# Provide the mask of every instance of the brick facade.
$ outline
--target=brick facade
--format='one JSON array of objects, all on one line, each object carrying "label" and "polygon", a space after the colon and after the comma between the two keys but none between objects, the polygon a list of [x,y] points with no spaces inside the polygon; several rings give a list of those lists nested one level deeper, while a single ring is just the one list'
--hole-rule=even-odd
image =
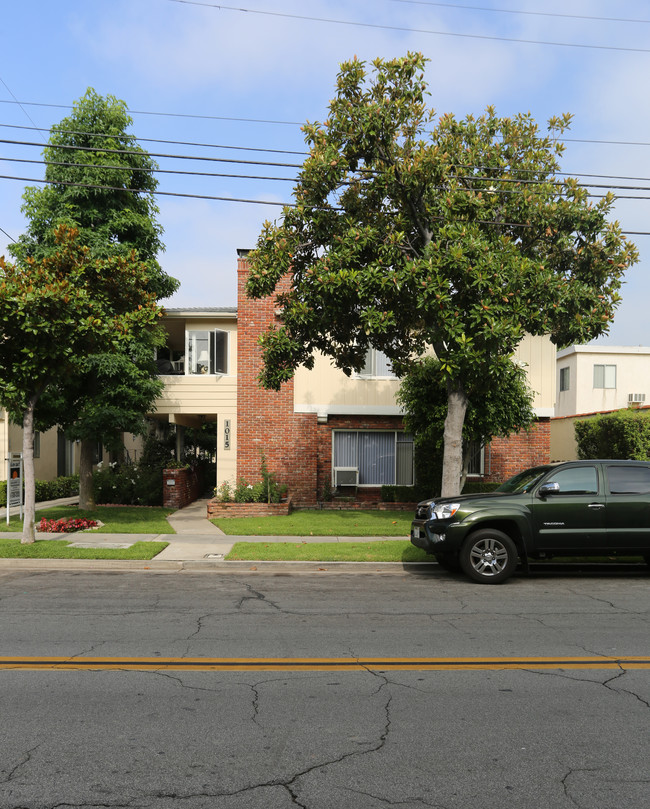
[{"label": "brick facade", "polygon": [[524,469],[549,462],[550,456],[550,419],[541,419],[528,431],[522,431],[507,438],[494,438],[485,451],[485,480],[489,482],[501,482],[505,480]]},{"label": "brick facade", "polygon": [[[272,323],[278,323],[275,297],[251,300],[246,297],[245,288],[249,267],[246,255],[240,254],[238,262],[238,440],[237,477],[253,483],[260,479],[261,454],[265,455],[268,469],[276,475],[279,483],[288,485],[290,498],[294,506],[303,507],[313,506],[320,500],[327,483],[331,483],[332,463],[332,431],[336,429],[365,430],[400,430],[404,427],[401,418],[388,416],[329,416],[326,424],[318,423],[316,414],[294,413],[294,381],[283,384],[280,391],[268,391],[259,387],[257,378],[262,366],[261,352],[257,344],[258,337]],[[543,419],[530,431],[520,433],[507,439],[494,439],[485,452],[485,481],[502,481],[525,468],[547,462],[550,456],[550,425],[548,419]],[[365,503],[379,502],[380,488],[364,488],[357,489],[356,499]],[[278,286],[278,293],[288,289],[289,279],[284,279]]]}]

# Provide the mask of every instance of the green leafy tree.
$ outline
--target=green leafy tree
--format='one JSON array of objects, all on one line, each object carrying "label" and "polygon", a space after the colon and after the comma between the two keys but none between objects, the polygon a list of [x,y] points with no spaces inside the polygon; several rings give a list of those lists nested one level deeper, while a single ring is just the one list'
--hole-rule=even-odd
[{"label": "green leafy tree", "polygon": [[544,135],[528,113],[500,119],[490,106],[482,116],[460,120],[445,114],[436,121],[425,103],[424,58],[417,53],[404,58],[374,62],[374,72],[368,77],[365,63],[356,60],[342,64],[327,121],[304,126],[309,150],[295,189],[295,206],[285,208],[280,223],[266,223],[250,258],[252,268],[247,288],[250,297],[272,296],[281,277],[290,277],[290,291],[277,296],[283,322],[261,336],[264,364],[260,384],[277,389],[301,365],[312,368],[314,351],[321,351],[346,373],[360,369],[369,345],[386,353],[400,376],[431,346],[439,360],[447,391],[442,482],[442,495],[457,494],[461,477],[463,426],[472,379],[498,379],[524,334],[550,334],[556,344],[587,341],[605,332],[613,316],[623,273],[637,258],[636,250],[607,218],[614,200],[610,194],[594,203],[576,180],[556,177],[563,147],[558,138],[570,124],[570,115],[551,119]]},{"label": "green leafy tree", "polygon": [[60,226],[55,233],[55,249],[39,261],[29,258],[17,265],[0,260],[0,402],[15,421],[23,425],[23,453],[25,472],[25,496],[23,542],[34,542],[35,494],[33,455],[35,415],[39,401],[52,388],[59,388],[78,373],[79,357],[85,353],[120,352],[120,346],[152,328],[161,313],[153,293],[146,291],[150,276],[145,265],[131,257],[120,256],[98,259],[92,257],[89,248],[78,244],[76,230]]},{"label": "green leafy tree", "polygon": [[[25,189],[23,210],[28,220],[27,230],[10,249],[19,264],[24,265],[30,259],[39,261],[56,251],[55,230],[61,224],[77,228],[79,241],[95,259],[122,257],[129,260],[132,253],[147,269],[146,291],[160,300],[170,296],[179,284],[163,271],[156,257],[164,249],[161,239],[162,229],[157,222],[158,209],[152,196],[158,184],[154,174],[157,165],[128,130],[132,123],[124,102],[112,96],[102,97],[90,88],[74,105],[72,114],[53,127],[44,153],[47,186]],[[93,508],[92,465],[97,442],[112,447],[124,431],[143,432],[144,415],[151,407],[162,386],[157,379],[153,358],[154,348],[159,340],[156,329],[110,347],[112,352],[91,356],[87,350],[80,352],[76,372],[48,389],[39,402],[40,422],[64,426],[69,436],[81,440],[80,477],[80,508]]]},{"label": "green leafy tree", "polygon": [[[536,419],[532,404],[532,397],[524,368],[511,361],[500,368],[500,376],[475,377],[469,383],[466,390],[468,402],[463,428],[463,464],[460,487],[462,491],[467,475],[472,444],[487,443],[494,437],[504,437],[532,426]],[[440,361],[432,357],[426,357],[411,366],[402,379],[397,399],[405,411],[404,421],[407,429],[413,433],[416,461],[417,482],[429,485],[432,494],[439,491],[442,466],[443,432],[447,409],[447,387]]]}]

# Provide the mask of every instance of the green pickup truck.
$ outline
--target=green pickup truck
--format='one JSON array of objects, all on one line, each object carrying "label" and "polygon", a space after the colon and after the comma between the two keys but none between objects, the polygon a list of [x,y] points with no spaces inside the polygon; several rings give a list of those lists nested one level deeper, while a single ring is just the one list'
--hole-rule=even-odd
[{"label": "green pickup truck", "polygon": [[650,462],[611,460],[589,460],[539,466],[523,471],[504,483],[495,492],[425,500],[418,504],[411,528],[411,543],[435,556],[441,565],[449,569],[459,569],[475,581],[488,584],[501,583],[512,575],[518,563],[567,556],[635,555],[643,557],[650,564]]}]

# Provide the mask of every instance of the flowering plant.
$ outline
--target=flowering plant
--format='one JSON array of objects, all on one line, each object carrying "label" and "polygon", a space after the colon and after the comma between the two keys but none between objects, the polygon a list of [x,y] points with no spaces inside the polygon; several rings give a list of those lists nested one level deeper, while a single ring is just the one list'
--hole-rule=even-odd
[{"label": "flowering plant", "polygon": [[38,531],[42,532],[63,533],[67,533],[90,528],[97,527],[98,523],[94,520],[85,518],[62,518],[57,520],[42,518],[38,525]]}]

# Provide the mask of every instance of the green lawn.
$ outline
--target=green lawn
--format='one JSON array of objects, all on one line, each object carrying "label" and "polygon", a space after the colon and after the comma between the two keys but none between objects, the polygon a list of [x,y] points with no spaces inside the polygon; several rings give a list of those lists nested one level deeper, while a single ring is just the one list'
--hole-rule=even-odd
[{"label": "green lawn", "polygon": [[[150,534],[174,534],[174,530],[165,518],[175,510],[161,507],[100,506],[91,511],[82,511],[75,505],[68,506],[62,505],[36,511],[36,527],[42,517],[57,520],[63,518],[74,518],[83,517],[100,521],[105,524],[98,529],[102,533],[118,533],[131,534],[135,533]],[[0,532],[9,531],[22,532],[22,522],[18,516],[12,516],[8,526],[5,520],[0,521]]]},{"label": "green lawn", "polygon": [[[138,542],[126,549],[94,548],[70,548],[68,540],[39,540],[30,544],[21,544],[20,539],[0,538],[0,558],[64,559],[108,559],[131,560],[150,560],[163,550],[170,543],[164,542]],[[80,532],[80,542],[85,532]]]},{"label": "green lawn", "polygon": [[387,540],[374,542],[341,542],[319,543],[295,542],[285,543],[243,542],[235,543],[232,550],[225,558],[229,561],[315,561],[322,562],[345,561],[368,562],[414,562],[433,561],[433,557],[429,556],[422,550],[403,540]]},{"label": "green lawn", "polygon": [[311,511],[296,511],[287,516],[277,516],[216,519],[211,521],[227,535],[242,536],[384,536],[406,537],[410,535],[410,526],[413,516],[411,511],[379,511],[375,510],[361,511],[353,510],[331,511],[309,510]]}]

